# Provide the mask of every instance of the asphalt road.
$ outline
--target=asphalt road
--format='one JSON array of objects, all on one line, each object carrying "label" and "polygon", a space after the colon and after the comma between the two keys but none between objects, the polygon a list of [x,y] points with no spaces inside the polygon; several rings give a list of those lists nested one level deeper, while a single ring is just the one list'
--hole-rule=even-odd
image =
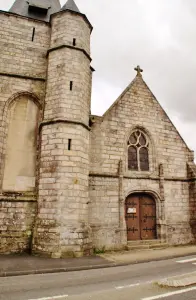
[{"label": "asphalt road", "polygon": [[[158,299],[179,300],[196,300],[196,286],[179,289],[160,287],[155,283],[159,280],[173,276],[180,275],[196,271],[196,256],[187,257],[156,262],[143,263],[120,267],[92,270],[54,274],[32,275],[12,277],[0,278],[0,300],[54,300],[58,299],[65,300],[138,300],[154,300]],[[195,259],[195,261],[186,262],[187,259]],[[182,259],[185,262],[179,263]]]}]

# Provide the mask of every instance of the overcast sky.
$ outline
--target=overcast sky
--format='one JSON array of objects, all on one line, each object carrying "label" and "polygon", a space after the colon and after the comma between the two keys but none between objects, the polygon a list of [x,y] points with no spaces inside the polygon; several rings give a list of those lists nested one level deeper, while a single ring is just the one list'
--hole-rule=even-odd
[{"label": "overcast sky", "polygon": [[[96,70],[93,76],[92,113],[100,115],[112,104],[123,90],[133,79],[135,75],[134,67],[139,64],[144,70],[143,77],[146,82],[158,100],[174,123],[184,139],[192,150],[196,150],[196,139],[195,135],[196,129],[196,46],[196,0],[75,0],[81,12],[86,14],[88,18],[94,27],[92,35],[92,56],[93,60],[92,65]],[[0,10],[8,10],[12,4],[14,0],[0,0]],[[63,4],[67,1],[60,1]]]}]

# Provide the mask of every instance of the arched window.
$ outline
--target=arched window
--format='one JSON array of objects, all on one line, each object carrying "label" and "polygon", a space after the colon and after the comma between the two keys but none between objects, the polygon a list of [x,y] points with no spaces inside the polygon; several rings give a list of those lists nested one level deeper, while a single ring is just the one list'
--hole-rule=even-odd
[{"label": "arched window", "polygon": [[131,135],[128,141],[128,168],[129,170],[142,171],[149,171],[149,141],[145,133],[138,129],[131,134]]},{"label": "arched window", "polygon": [[29,97],[25,95],[21,95],[9,106],[8,111],[8,128],[6,148],[5,157],[5,162],[3,184],[3,190],[8,191],[33,191],[35,187],[36,162],[37,146],[38,123],[39,113],[39,108]]}]

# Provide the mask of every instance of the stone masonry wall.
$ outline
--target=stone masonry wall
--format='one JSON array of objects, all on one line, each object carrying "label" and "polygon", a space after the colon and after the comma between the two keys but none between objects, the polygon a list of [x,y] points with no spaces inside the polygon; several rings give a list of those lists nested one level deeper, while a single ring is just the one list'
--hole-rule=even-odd
[{"label": "stone masonry wall", "polygon": [[[36,231],[34,237],[34,244],[33,248],[34,252],[39,252],[50,255],[55,253],[59,253],[63,256],[72,255],[74,251],[76,256],[88,251],[89,245],[88,232],[89,228],[87,227],[88,219],[88,181],[89,167],[88,163],[89,143],[89,134],[87,130],[79,125],[67,124],[58,124],[52,125],[44,126],[42,130],[42,142],[40,169],[39,193],[38,214],[36,225]],[[68,139],[72,139],[72,145],[71,150],[68,150]]]},{"label": "stone masonry wall", "polygon": [[121,243],[119,229],[119,201],[118,178],[111,178],[91,176],[90,178],[89,187],[90,204],[89,205],[89,221],[92,231],[93,247],[100,250],[105,249],[116,249],[121,248]]},{"label": "stone masonry wall", "polygon": [[[2,185],[4,172],[5,155],[5,151],[7,142],[7,113],[3,113],[8,110],[6,108],[3,112],[1,108],[0,113],[0,163],[1,166],[0,171],[0,198],[4,200],[0,204],[1,206],[0,213],[3,212],[3,219],[1,219],[0,230],[0,238],[3,242],[3,247],[2,252],[8,253],[13,251],[17,252],[26,251],[29,246],[30,241],[32,237],[32,226],[34,221],[33,216],[35,212],[36,202],[30,203],[25,201],[33,200],[35,197],[35,193],[20,193],[16,192],[11,194],[12,201],[10,201],[10,194],[5,193],[2,189]],[[32,80],[26,80],[13,78],[9,78],[9,80],[0,81],[0,87],[7,86],[8,88],[5,93],[0,93],[1,100],[0,104],[4,104],[0,107],[8,107],[6,106],[10,99],[12,99],[12,95],[16,95],[16,100],[14,96],[12,101],[17,101],[17,95],[19,96],[22,90],[29,91],[29,95],[39,95],[40,103],[43,101],[44,89],[44,83],[40,82],[35,82]],[[18,217],[17,221],[12,219],[13,214],[17,206],[17,211],[16,216]],[[17,202],[21,194],[23,195],[23,202]],[[15,223],[17,223],[17,229],[14,230]],[[27,230],[28,235],[24,235]]]},{"label": "stone masonry wall", "polygon": [[[138,191],[142,191],[148,193],[153,192],[160,197],[155,197],[157,209],[157,221],[162,219],[164,222],[164,214],[165,216],[165,221],[163,227],[163,231],[166,231],[167,235],[167,242],[170,244],[186,244],[192,241],[193,238],[190,230],[190,226],[189,222],[190,218],[189,203],[189,199],[188,182],[184,182],[172,180],[164,180],[164,199],[161,199],[160,182],[157,177],[156,180],[146,178],[140,179],[128,178],[124,180],[124,197],[125,199],[130,192]],[[164,212],[160,210],[162,205],[164,205]],[[164,200],[161,204],[160,200]]]},{"label": "stone masonry wall", "polygon": [[[18,74],[22,75],[45,78],[47,69],[47,61],[46,54],[49,47],[50,35],[50,29],[49,24],[39,21],[34,20],[19,16],[14,15],[9,13],[0,12],[0,29],[1,33],[0,40],[0,73]],[[32,42],[33,28],[35,28],[34,38]]]},{"label": "stone masonry wall", "polygon": [[80,47],[85,48],[87,43],[89,44],[85,50],[89,52],[90,47],[90,30],[89,26],[85,21],[81,15],[65,12],[61,12],[52,17],[52,30],[50,49],[48,59],[48,73],[44,117],[41,134],[41,148],[39,188],[38,212],[33,243],[33,252],[36,252],[54,257],[75,256],[79,256],[89,254],[91,248],[90,233],[90,229],[88,225],[89,183],[89,122],[91,91],[91,80],[90,59],[84,52],[70,46],[74,37],[80,43]]},{"label": "stone masonry wall", "polygon": [[[61,49],[55,50],[49,53],[48,76],[48,83],[46,97],[46,104],[44,118],[48,120],[56,118],[63,118],[67,120],[82,122],[88,126],[89,122],[90,106],[91,102],[91,78],[92,76],[90,68],[90,59],[81,51],[77,50],[78,47],[86,51],[90,57],[90,35],[91,31],[88,24],[85,21],[82,16],[65,11],[54,15],[51,22],[52,23],[50,49],[57,47],[61,47]],[[76,47],[73,47],[73,38],[76,38]],[[70,92],[70,82],[72,82],[72,89]],[[72,45],[72,49],[68,47]]]},{"label": "stone masonry wall", "polygon": [[[0,163],[3,164],[3,158],[6,139],[5,141],[7,112],[9,104],[20,94],[24,92],[34,95],[39,99],[41,104],[43,102],[45,94],[45,84],[44,79],[46,75],[47,65],[47,60],[46,56],[49,45],[50,27],[44,22],[34,21],[34,20],[21,17],[12,14],[0,12],[0,17],[0,70],[0,124],[1,122],[0,131]],[[34,41],[32,41],[32,36],[33,28],[35,28],[35,32]],[[37,76],[43,78],[43,80],[36,80]],[[26,76],[28,77],[20,78],[14,76]],[[2,181],[2,172],[0,175],[0,181]],[[36,77],[34,79],[27,76]]]},{"label": "stone masonry wall", "polygon": [[[44,101],[45,93],[45,84],[47,65],[47,51],[49,46],[50,30],[49,24],[18,16],[10,13],[0,12],[0,104],[0,197],[0,245],[0,253],[6,253],[27,251],[30,247],[32,236],[32,230],[35,218],[36,204],[36,198],[35,191],[30,193],[19,191],[12,193],[5,193],[2,189],[2,183],[5,158],[5,151],[7,143],[8,115],[10,105],[24,95],[29,99],[36,102],[39,106],[40,112]],[[32,40],[33,28],[35,28],[35,32],[33,42]]]},{"label": "stone masonry wall", "polygon": [[[62,118],[73,121],[82,122],[88,126],[89,120],[90,109],[91,89],[91,76],[90,63],[88,59],[82,52],[68,48],[64,48],[50,53],[50,63],[48,69],[48,83],[46,97],[46,103],[44,117],[45,120],[51,120],[56,118]],[[70,81],[73,81],[73,86],[72,91],[70,91]]]},{"label": "stone masonry wall", "polygon": [[185,244],[193,241],[193,237],[190,226],[190,217],[189,194],[189,186],[188,182],[179,181],[166,181],[164,186],[165,192],[165,208],[166,220],[168,236],[168,240],[170,244]]},{"label": "stone masonry wall", "polygon": [[[99,249],[118,249],[122,246],[120,237],[119,202],[119,178],[111,178],[91,176],[90,183],[90,196],[89,221],[91,225],[93,234],[93,247]],[[165,209],[166,219],[163,226],[163,230],[167,232],[167,242],[170,244],[186,244],[192,241],[193,237],[190,228],[190,221],[189,198],[188,183],[184,182],[166,181],[164,186],[165,190],[165,199],[164,203]],[[148,193],[153,191],[155,193],[160,196],[159,180],[145,179],[128,178],[123,180],[123,195],[124,199],[132,192],[139,191]],[[156,199],[157,211],[157,221],[162,218],[161,213],[161,206],[160,199]]]},{"label": "stone masonry wall", "polygon": [[190,181],[189,184],[189,197],[190,215],[190,222],[192,233],[194,237],[195,241],[196,239],[196,165],[193,163],[188,163],[188,167],[187,165],[188,171],[188,176]]},{"label": "stone masonry wall", "polygon": [[[98,173],[107,173],[116,174],[120,158],[126,163],[127,151],[127,141],[132,129],[138,126],[144,129],[149,137],[152,150],[152,155],[150,165],[151,174],[158,174],[158,163],[163,163],[165,176],[183,177],[187,177],[187,169],[186,165],[190,151],[161,107],[150,91],[141,77],[137,76],[130,86],[123,93],[111,108],[100,118],[95,117],[95,122],[92,127],[91,138],[91,172]],[[128,176],[133,176],[133,171],[128,171],[126,167],[124,171]]]},{"label": "stone masonry wall", "polygon": [[[110,109],[101,117],[92,116],[90,164],[91,179],[90,188],[91,212],[90,221],[92,228],[96,228],[96,224],[98,224],[101,238],[101,246],[112,247],[119,242],[119,236],[116,232],[119,222],[119,218],[114,222],[112,210],[107,214],[108,218],[104,221],[105,214],[103,212],[102,197],[106,206],[110,204],[109,186],[107,190],[107,177],[115,176],[118,178],[118,171],[119,161],[122,160],[123,164],[123,188],[122,197],[125,200],[129,193],[136,191],[154,191],[162,201],[158,201],[159,210],[164,207],[165,220],[162,226],[167,234],[167,239],[169,243],[176,244],[184,244],[192,241],[193,237],[190,227],[190,218],[189,195],[187,176],[187,162],[190,161],[190,151],[163,110],[146,85],[141,76],[137,76],[131,84],[122,94]],[[131,171],[127,169],[127,141],[131,133],[134,128],[140,128],[145,132],[149,139],[150,146],[149,151],[150,172]],[[110,179],[114,186],[113,194],[115,194],[113,202],[114,207],[117,211],[120,199],[118,184],[113,184],[117,179]],[[164,167],[164,181],[163,188],[166,195],[161,195],[163,191],[160,189],[159,166],[162,163]],[[100,246],[97,236],[97,229],[95,230],[93,244]],[[109,240],[105,226],[105,222],[111,228]],[[99,190],[100,185],[104,187],[101,192]],[[100,200],[99,192],[103,193]],[[105,176],[100,180],[101,174]]]},{"label": "stone masonry wall", "polygon": [[31,248],[32,232],[33,227],[35,218],[36,210],[36,202],[16,201],[17,200],[8,201],[7,199],[3,200],[1,196],[0,203],[0,253],[7,254],[12,253],[29,252]]},{"label": "stone masonry wall", "polygon": [[75,46],[84,50],[90,55],[90,33],[91,29],[90,27],[84,19],[80,15],[76,15],[74,12],[68,11],[62,11],[62,12],[54,15],[51,22],[52,26],[51,44],[50,45],[51,48],[60,46],[62,45],[73,46],[73,40],[75,37],[76,41],[76,45]]}]

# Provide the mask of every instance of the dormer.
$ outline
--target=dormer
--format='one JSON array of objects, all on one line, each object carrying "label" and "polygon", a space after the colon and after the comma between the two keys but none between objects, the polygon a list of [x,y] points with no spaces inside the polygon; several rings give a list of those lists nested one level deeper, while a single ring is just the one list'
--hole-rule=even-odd
[{"label": "dormer", "polygon": [[51,15],[61,10],[61,6],[59,0],[15,0],[14,4],[13,5],[10,10],[10,12],[23,16],[44,21],[49,22],[50,18]]},{"label": "dormer", "polygon": [[40,14],[47,15],[49,9],[51,9],[51,5],[49,1],[47,0],[41,0],[43,1],[35,0],[28,0],[27,2],[29,6],[28,9],[29,13],[36,13]]}]

